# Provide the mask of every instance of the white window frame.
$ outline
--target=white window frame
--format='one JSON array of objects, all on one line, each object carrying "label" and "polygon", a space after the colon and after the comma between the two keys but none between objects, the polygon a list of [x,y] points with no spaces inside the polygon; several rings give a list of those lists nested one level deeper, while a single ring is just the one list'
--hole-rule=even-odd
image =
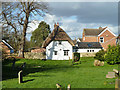
[{"label": "white window frame", "polygon": [[[100,41],[99,39],[100,43],[103,43],[104,43],[104,38],[105,37],[100,37]],[[102,41],[103,39],[103,42],[101,42],[101,38],[102,38],[103,38]]]},{"label": "white window frame", "polygon": [[64,56],[68,56],[68,51],[70,50],[64,50]]}]

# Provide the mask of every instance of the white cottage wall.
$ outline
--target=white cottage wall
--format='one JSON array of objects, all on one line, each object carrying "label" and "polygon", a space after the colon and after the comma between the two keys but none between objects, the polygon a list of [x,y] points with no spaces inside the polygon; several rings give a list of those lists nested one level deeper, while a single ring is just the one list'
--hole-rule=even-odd
[{"label": "white cottage wall", "polygon": [[[59,41],[52,41],[46,48],[46,59],[55,60],[69,60],[69,58],[72,59],[72,45],[67,41],[61,41],[61,44],[59,44]],[[68,56],[65,56],[64,54],[64,50],[68,50]],[[55,51],[57,51],[57,55],[55,55]]]}]

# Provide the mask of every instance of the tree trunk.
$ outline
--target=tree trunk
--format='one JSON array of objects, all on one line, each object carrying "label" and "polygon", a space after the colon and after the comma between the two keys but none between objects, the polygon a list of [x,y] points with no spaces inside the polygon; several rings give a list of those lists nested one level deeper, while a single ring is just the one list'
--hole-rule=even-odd
[{"label": "tree trunk", "polygon": [[23,55],[21,55],[24,59],[24,55],[25,43],[26,31],[24,27],[23,32],[22,40],[21,53]]},{"label": "tree trunk", "polygon": [[24,57],[24,53],[25,45],[25,41],[26,37],[25,39],[26,35],[26,32],[28,24],[29,13],[29,9],[26,14],[25,22],[24,23],[23,27],[22,40],[21,51],[21,55],[20,55],[23,59]]}]

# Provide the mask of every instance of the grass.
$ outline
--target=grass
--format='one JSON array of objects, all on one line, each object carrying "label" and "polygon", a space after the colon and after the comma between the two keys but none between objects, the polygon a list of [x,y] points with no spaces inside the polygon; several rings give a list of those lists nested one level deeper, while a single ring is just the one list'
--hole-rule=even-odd
[{"label": "grass", "polygon": [[[118,65],[108,65],[106,62],[104,66],[102,66],[94,67],[93,63],[95,58],[89,57],[90,58],[84,57],[82,58],[81,59],[81,64],[75,65],[70,65],[72,64],[68,61],[62,60],[63,61],[53,60],[49,60],[45,61],[39,60],[18,59],[16,62],[15,70],[12,70],[11,65],[12,67],[12,63],[9,61],[7,61],[3,62],[3,74],[2,88],[56,88],[56,83],[59,83],[64,88],[66,88],[68,84],[71,84],[71,88],[114,88],[115,86],[115,78],[113,79],[106,79],[106,75],[107,73],[112,71],[114,69],[112,68],[118,69]],[[17,77],[20,65],[22,65],[25,61],[26,63],[26,67],[23,71],[23,80],[24,82],[20,84],[18,84],[18,79]]]}]

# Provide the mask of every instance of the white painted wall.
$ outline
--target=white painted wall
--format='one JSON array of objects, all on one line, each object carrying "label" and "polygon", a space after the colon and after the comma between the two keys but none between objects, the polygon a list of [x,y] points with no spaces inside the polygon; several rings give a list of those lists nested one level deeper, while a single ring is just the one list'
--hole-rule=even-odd
[{"label": "white painted wall", "polygon": [[[93,50],[94,50],[94,52],[97,52],[102,49],[77,49],[79,50],[76,52],[81,53],[93,53],[93,52],[87,52],[87,50],[90,50],[88,51]],[[75,53],[75,50],[74,51]]]},{"label": "white painted wall", "polygon": [[[69,58],[72,59],[72,53],[73,49],[72,51],[72,45],[67,41],[61,41],[61,45],[60,46],[59,41],[52,41],[46,48],[46,59],[55,60],[69,60]],[[68,56],[64,56],[64,51],[62,50],[70,50],[68,52]],[[57,55],[55,55],[54,51],[57,51]]]}]

